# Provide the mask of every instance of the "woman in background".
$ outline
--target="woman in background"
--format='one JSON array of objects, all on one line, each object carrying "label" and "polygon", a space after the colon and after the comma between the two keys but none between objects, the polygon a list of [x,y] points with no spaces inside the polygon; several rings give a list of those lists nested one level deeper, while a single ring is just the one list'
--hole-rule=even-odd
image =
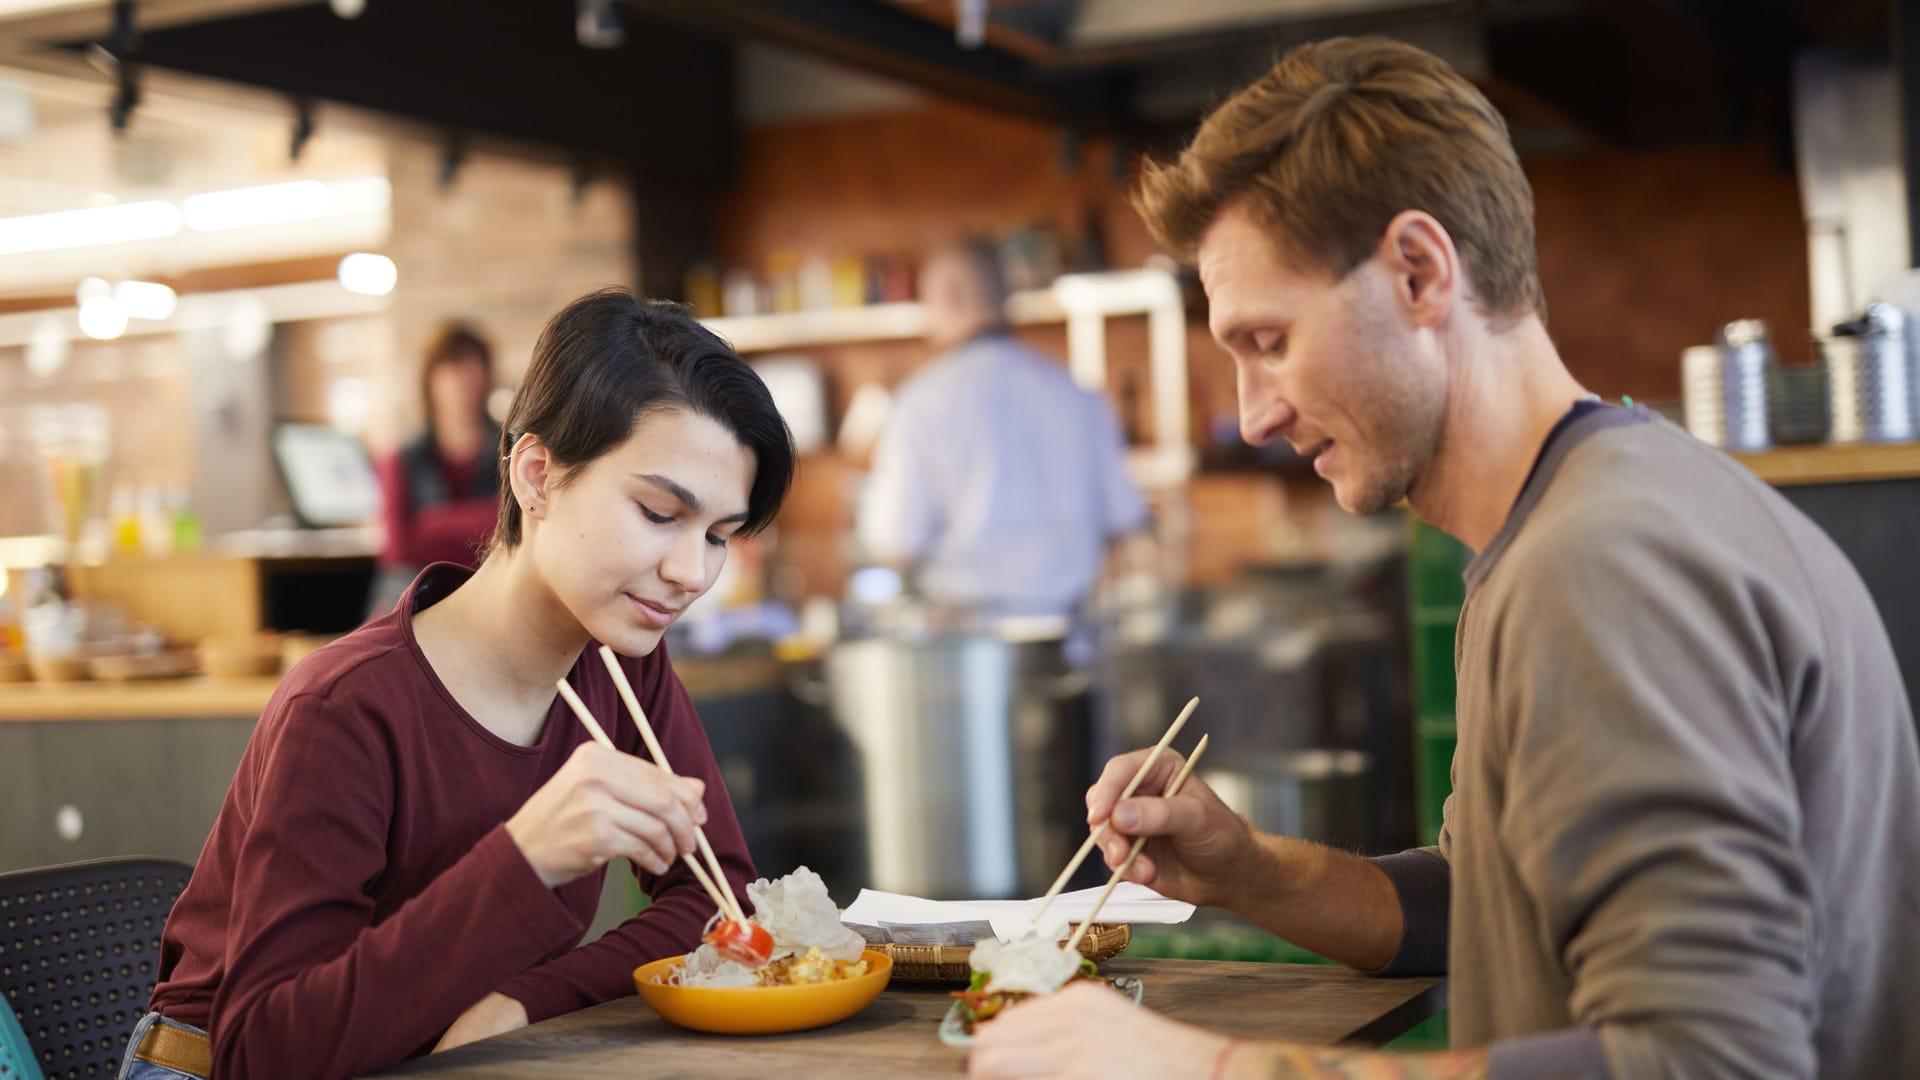
[{"label": "woman in background", "polygon": [[461,323],[449,323],[440,330],[427,349],[420,382],[427,426],[381,466],[382,517],[386,538],[370,607],[374,616],[388,611],[424,566],[440,561],[473,567],[480,548],[494,528],[499,492],[498,447],[500,431],[485,409],[493,385],[491,347],[473,328]]}]

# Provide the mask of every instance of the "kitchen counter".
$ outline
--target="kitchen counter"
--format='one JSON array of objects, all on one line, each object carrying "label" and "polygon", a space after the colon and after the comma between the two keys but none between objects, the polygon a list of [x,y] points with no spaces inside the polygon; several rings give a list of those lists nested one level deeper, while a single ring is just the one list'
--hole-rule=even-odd
[{"label": "kitchen counter", "polygon": [[[38,721],[257,718],[279,682],[278,677],[228,679],[192,678],[125,682],[0,683],[0,723]],[[771,657],[676,658],[673,666],[695,701],[776,691],[786,685],[783,664]]]},{"label": "kitchen counter", "polygon": [[1883,444],[1826,444],[1779,447],[1763,451],[1733,455],[1762,479],[1775,486],[1786,486],[1920,478],[1920,442]]}]

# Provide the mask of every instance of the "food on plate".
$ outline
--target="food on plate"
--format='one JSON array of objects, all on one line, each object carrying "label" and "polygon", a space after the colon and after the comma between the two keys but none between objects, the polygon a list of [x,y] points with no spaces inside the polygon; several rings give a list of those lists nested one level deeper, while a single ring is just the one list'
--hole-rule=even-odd
[{"label": "food on plate", "polygon": [[1012,1004],[1054,992],[1075,979],[1098,979],[1095,962],[1063,947],[1053,936],[1029,932],[1010,941],[984,940],[974,945],[968,962],[973,972],[969,989],[951,994],[962,1002],[964,1031],[972,1035],[976,1025],[988,1021]]},{"label": "food on plate", "polygon": [[771,881],[762,878],[746,887],[756,913],[743,924],[719,918],[698,947],[662,981],[678,986],[731,988],[736,987],[809,985],[851,979],[866,974],[869,966],[862,958],[865,940],[843,925],[821,877],[803,865],[785,877]]},{"label": "food on plate", "polygon": [[735,963],[751,968],[763,967],[770,961],[774,947],[774,940],[767,930],[750,919],[745,922],[717,916],[701,939],[704,943],[713,947],[719,955]]}]

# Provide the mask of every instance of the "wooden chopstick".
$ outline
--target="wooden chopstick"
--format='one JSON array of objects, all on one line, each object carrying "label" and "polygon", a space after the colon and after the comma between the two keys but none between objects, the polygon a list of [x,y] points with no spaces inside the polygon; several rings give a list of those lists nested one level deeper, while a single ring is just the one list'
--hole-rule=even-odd
[{"label": "wooden chopstick", "polygon": [[[1046,892],[1040,904],[1031,917],[1030,924],[1036,925],[1069,880],[1096,846],[1111,830],[1110,813],[1109,820],[1103,821],[1087,838]],[[1130,797],[1142,782],[1156,760],[1179,732],[1197,708],[1200,699],[1194,697],[1187,704],[1141,764],[1116,801]]]},{"label": "wooden chopstick", "polygon": [[[1114,871],[1109,881],[1064,947],[1070,952],[1077,948],[1080,941],[1094,921],[1103,905],[1120,882],[1143,848],[1148,838],[1143,836],[1136,838],[1127,856]],[[1203,735],[1193,751],[1167,787],[1163,797],[1170,798],[1177,794],[1207,747],[1209,736]]]},{"label": "wooden chopstick", "polygon": [[[570,685],[563,679],[556,684],[561,696],[597,743],[611,750],[619,750]],[[724,895],[691,853],[682,853],[683,858],[696,878],[719,910],[730,918],[734,917],[728,903],[729,896]]]},{"label": "wooden chopstick", "polygon": [[[618,692],[633,718],[644,742],[658,767],[671,773],[671,767],[616,655],[610,647],[602,645],[599,654],[614,682]],[[731,918],[743,923],[747,920],[728,879],[718,863],[717,856],[701,828],[696,827],[696,840],[708,867],[727,897]]]}]

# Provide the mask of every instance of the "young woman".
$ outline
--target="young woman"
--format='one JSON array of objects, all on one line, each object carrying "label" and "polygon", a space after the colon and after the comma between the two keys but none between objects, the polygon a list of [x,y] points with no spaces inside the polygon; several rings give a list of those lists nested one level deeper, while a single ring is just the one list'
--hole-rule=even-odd
[{"label": "young woman", "polygon": [[[762,383],[740,358],[681,309],[606,290],[572,303],[546,327],[501,439],[502,501],[491,548],[477,572],[442,563],[425,568],[396,609],[308,658],[287,676],[262,716],[189,885],[167,920],[151,1012],[134,1031],[122,1078],[340,1077],[369,1071],[628,993],[635,965],[692,948],[714,908],[681,861],[702,824],[739,896],[755,874],[700,723],[660,644],[665,628],[716,579],[731,539],[766,527],[787,491],[794,463],[790,437]],[[646,911],[593,944],[575,948],[595,910],[607,861],[629,857],[654,901]],[[593,643],[615,649],[679,777],[652,766]],[[564,676],[624,753],[594,745],[554,690]]]}]

